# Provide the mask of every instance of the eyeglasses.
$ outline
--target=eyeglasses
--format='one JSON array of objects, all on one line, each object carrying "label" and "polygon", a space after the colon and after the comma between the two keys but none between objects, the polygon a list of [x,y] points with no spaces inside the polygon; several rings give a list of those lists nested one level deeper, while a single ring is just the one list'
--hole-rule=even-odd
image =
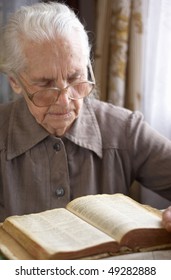
[{"label": "eyeglasses", "polygon": [[47,107],[53,104],[57,101],[59,96],[60,96],[61,92],[65,92],[67,94],[68,98],[72,100],[76,100],[81,99],[87,96],[92,92],[95,87],[95,79],[91,65],[89,63],[88,68],[88,77],[91,79],[86,81],[76,82],[72,83],[61,89],[57,87],[53,87],[42,89],[32,93],[30,93],[27,89],[25,85],[30,86],[24,79],[21,75],[14,72],[13,73],[24,90],[28,97],[32,102],[32,103],[38,107]]}]

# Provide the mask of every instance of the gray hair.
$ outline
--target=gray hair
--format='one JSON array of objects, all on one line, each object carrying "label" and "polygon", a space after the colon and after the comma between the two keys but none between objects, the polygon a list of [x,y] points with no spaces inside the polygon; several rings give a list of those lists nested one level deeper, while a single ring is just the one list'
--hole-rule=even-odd
[{"label": "gray hair", "polygon": [[69,7],[64,4],[50,2],[52,3],[41,3],[35,4],[31,6],[26,6],[22,7],[10,17],[8,22],[4,28],[2,35],[0,61],[0,71],[8,74],[12,71],[20,71],[24,68],[26,63],[26,59],[23,52],[22,43],[26,40],[31,40],[35,42],[40,42],[46,40],[51,40],[55,39],[57,35],[65,36],[74,30],[80,32],[80,40],[82,44],[84,52],[88,61],[90,54],[90,47],[87,34],[82,24],[76,15]]}]

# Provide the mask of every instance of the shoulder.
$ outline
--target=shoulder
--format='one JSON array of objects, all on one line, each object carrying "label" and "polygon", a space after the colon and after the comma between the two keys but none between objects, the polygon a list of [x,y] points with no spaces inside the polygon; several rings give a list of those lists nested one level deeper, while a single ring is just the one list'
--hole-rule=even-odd
[{"label": "shoulder", "polygon": [[[8,111],[9,112],[11,107],[12,107],[13,102],[8,102],[10,103],[4,103],[0,104],[0,114],[4,114],[7,113],[8,115]],[[0,123],[2,120],[3,119],[0,119]]]},{"label": "shoulder", "polygon": [[142,113],[138,111],[133,112],[133,111],[117,106],[114,105],[110,103],[104,102],[97,100],[91,100],[90,103],[96,116],[98,122],[101,127],[102,125],[102,127],[107,124],[113,127],[114,123],[116,127],[116,125],[120,125],[123,127],[128,126],[135,122],[144,120],[144,117]]},{"label": "shoulder", "polygon": [[11,113],[13,106],[14,102],[8,102],[10,103],[0,104],[0,136],[1,134],[0,141],[0,150],[5,144],[5,142],[7,137],[8,131],[10,120]]},{"label": "shoulder", "polygon": [[13,106],[13,102],[9,102],[11,103],[0,104],[0,130],[4,129],[3,128],[9,120],[11,111]]},{"label": "shoulder", "polygon": [[137,129],[140,125],[140,124],[144,122],[144,118],[142,113],[138,111],[134,112],[130,110],[120,107],[114,105],[110,103],[104,102],[97,100],[90,99],[89,101],[89,105],[92,109],[95,115],[101,134],[103,140],[103,144],[108,146],[109,145],[122,148],[126,147],[126,142],[130,134],[135,132],[135,134]]}]

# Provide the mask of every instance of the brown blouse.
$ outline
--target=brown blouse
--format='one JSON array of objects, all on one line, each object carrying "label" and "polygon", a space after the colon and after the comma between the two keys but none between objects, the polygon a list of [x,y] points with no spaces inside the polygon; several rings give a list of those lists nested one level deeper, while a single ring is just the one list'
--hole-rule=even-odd
[{"label": "brown blouse", "polygon": [[75,122],[70,130],[62,139],[49,134],[35,120],[29,111],[24,99],[22,98],[14,102],[0,105],[0,221],[4,220],[6,216],[17,214],[22,214],[41,211],[59,207],[64,207],[71,200],[77,197],[89,194],[106,193],[113,193],[120,192],[129,195],[129,189],[133,181],[136,180],[146,187],[151,189],[157,192],[161,195],[171,200],[171,142],[152,129],[148,124],[144,122],[141,112],[134,112],[121,108],[93,99],[85,99],[84,104],[79,117]]}]

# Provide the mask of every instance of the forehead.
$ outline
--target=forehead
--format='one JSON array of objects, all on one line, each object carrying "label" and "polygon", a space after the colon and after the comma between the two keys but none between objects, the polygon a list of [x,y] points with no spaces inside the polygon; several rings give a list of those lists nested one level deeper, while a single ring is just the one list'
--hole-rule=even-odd
[{"label": "forehead", "polygon": [[35,42],[26,41],[24,45],[24,53],[27,61],[25,70],[29,75],[34,77],[43,75],[41,76],[58,75],[61,71],[63,75],[79,70],[86,67],[87,61],[87,57],[85,56],[83,47],[80,41],[77,36],[71,36],[66,38],[59,36],[56,39],[51,41]]}]

